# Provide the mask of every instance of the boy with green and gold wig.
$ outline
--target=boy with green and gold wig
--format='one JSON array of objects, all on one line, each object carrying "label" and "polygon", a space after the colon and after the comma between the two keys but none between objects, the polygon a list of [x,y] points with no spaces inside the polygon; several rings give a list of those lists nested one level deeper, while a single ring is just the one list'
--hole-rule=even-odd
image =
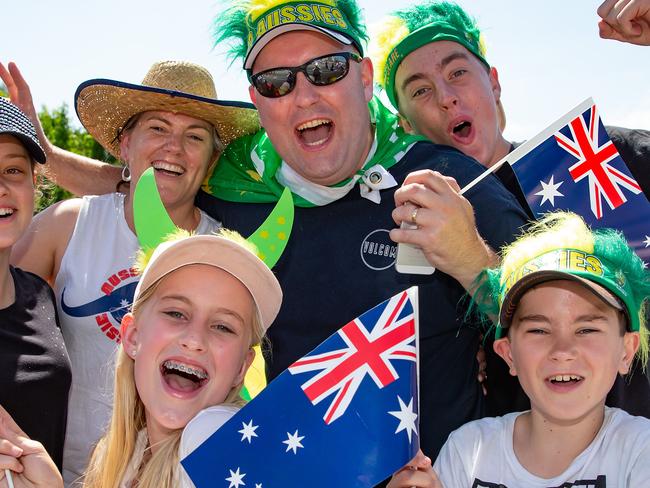
[{"label": "boy with green and gold wig", "polygon": [[484,486],[650,486],[650,467],[646,461],[650,452],[650,421],[604,405],[617,374],[627,374],[636,353],[646,365],[648,352],[645,308],[650,297],[650,274],[619,232],[609,229],[591,231],[576,214],[562,212],[548,215],[536,223],[521,237],[504,249],[501,267],[486,272],[486,280],[475,296],[478,301],[487,298],[488,310],[498,313],[496,351],[507,363],[513,376],[517,376],[531,403],[531,411],[471,423],[452,434],[436,462],[435,468],[445,486],[470,486],[473,480],[480,479]]},{"label": "boy with green and gold wig", "polygon": [[510,152],[510,143],[503,138],[502,132],[505,127],[505,115],[501,102],[501,90],[496,69],[487,62],[485,44],[477,23],[458,4],[442,1],[428,1],[394,12],[373,28],[370,52],[375,68],[377,82],[400,115],[402,123],[408,131],[424,135],[435,143],[451,145],[488,167]]},{"label": "boy with green and gold wig", "polygon": [[[650,297],[650,274],[619,232],[610,229],[591,231],[576,214],[563,212],[548,215],[536,223],[522,236],[504,249],[501,267],[485,271],[483,283],[473,298],[487,312],[498,317],[496,351],[506,362],[513,376],[517,376],[531,403],[531,410],[470,422],[452,433],[437,458],[429,484],[416,486],[475,487],[519,487],[546,488],[552,486],[636,487],[650,486],[650,419],[632,416],[622,410],[605,406],[605,398],[617,375],[627,373],[636,353],[646,364],[648,353],[645,309]],[[404,470],[396,475],[401,483],[392,486],[409,486],[411,472]]]},{"label": "boy with green and gold wig", "polygon": [[[650,275],[643,262],[628,245],[621,233],[612,229],[590,230],[579,216],[568,212],[553,212],[534,224],[524,235],[502,250],[501,267],[485,271],[485,282],[474,297],[487,296],[488,300],[482,301],[482,307],[486,313],[498,316],[496,331],[497,339],[506,337],[514,312],[521,297],[529,288],[545,282],[560,279],[570,279],[590,288],[610,305],[622,312],[623,325],[626,330],[646,335],[646,304],[650,291]],[[643,364],[647,363],[647,344],[638,351],[643,355]]]}]

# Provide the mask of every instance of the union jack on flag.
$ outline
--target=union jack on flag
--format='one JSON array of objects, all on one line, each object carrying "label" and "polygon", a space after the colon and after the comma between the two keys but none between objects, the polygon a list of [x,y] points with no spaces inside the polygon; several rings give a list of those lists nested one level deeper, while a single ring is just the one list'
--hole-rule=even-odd
[{"label": "union jack on flag", "polygon": [[609,137],[601,146],[599,142],[599,131],[601,124],[596,106],[592,104],[591,108],[586,112],[588,124],[582,115],[577,116],[569,122],[568,126],[572,136],[567,136],[561,131],[555,132],[555,138],[559,146],[579,160],[568,170],[574,182],[578,182],[584,178],[588,177],[591,210],[597,219],[601,219],[603,215],[601,196],[605,198],[610,208],[615,209],[627,201],[626,197],[619,186],[623,186],[634,194],[642,193],[639,185],[634,179],[608,163],[616,158],[620,158],[618,151]]},{"label": "union jack on flag", "polygon": [[344,414],[364,378],[368,375],[380,389],[400,378],[391,361],[398,360],[406,360],[415,362],[417,358],[415,339],[415,324],[414,313],[401,313],[409,302],[407,293],[403,292],[388,301],[378,320],[364,316],[355,319],[337,332],[346,345],[342,348],[317,354],[310,354],[292,364],[288,370],[293,374],[315,371],[321,371],[302,385],[302,389],[314,406],[335,393],[335,394],[323,418],[328,425]]},{"label": "union jack on flag", "polygon": [[[185,444],[185,439],[196,438],[198,434],[190,432],[192,421],[186,429],[181,440],[182,465],[197,488],[217,487],[230,488],[253,487],[370,488],[384,480],[414,457],[419,447],[418,357],[417,288],[411,288],[383,302],[345,325],[310,353],[294,363],[195,449],[193,444]],[[218,427],[220,423],[211,428],[204,425],[200,429],[204,434]]]},{"label": "union jack on flag", "polygon": [[535,137],[521,145],[504,158],[512,167],[533,213],[538,217],[547,212],[555,210],[568,210],[581,215],[592,228],[614,228],[623,232],[630,245],[646,263],[650,263],[650,203],[632,176],[606,131],[593,100],[588,99],[556,121]]}]

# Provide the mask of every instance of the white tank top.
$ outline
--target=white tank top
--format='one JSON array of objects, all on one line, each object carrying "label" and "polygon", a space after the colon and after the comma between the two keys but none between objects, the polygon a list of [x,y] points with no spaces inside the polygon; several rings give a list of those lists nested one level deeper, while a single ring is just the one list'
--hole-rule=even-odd
[{"label": "white tank top", "polygon": [[[132,267],[139,244],[136,236],[129,228],[124,216],[124,194],[113,193],[105,195],[84,197],[76,225],[62,260],[54,287],[61,326],[72,367],[72,387],[70,391],[66,437],[64,448],[63,471],[65,485],[69,486],[83,474],[93,448],[102,435],[111,415],[114,372],[113,365],[116,348],[120,341],[119,331],[121,318],[129,309],[138,279]],[[203,235],[220,229],[220,223],[202,212],[196,232]]]}]

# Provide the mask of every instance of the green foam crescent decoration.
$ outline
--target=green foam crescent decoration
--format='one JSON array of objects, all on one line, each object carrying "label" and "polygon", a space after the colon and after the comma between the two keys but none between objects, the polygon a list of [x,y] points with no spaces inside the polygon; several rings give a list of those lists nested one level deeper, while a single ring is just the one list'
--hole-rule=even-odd
[{"label": "green foam crescent decoration", "polygon": [[[169,235],[178,229],[169,216],[161,200],[155,180],[153,168],[148,168],[141,176],[137,184],[134,197],[134,222],[140,246],[144,249],[153,249]],[[285,189],[273,210],[261,225],[247,240],[256,246],[258,250],[258,256],[269,268],[273,268],[284,251],[292,229],[294,217],[294,208],[291,190]]]},{"label": "green foam crescent decoration", "polygon": [[144,251],[154,249],[163,241],[165,237],[175,232],[177,227],[169,216],[161,200],[156,183],[154,173],[154,169],[150,167],[140,176],[135,190],[133,206],[134,212],[134,223],[139,243]]},{"label": "green foam crescent decoration", "polygon": [[[257,247],[258,257],[270,268],[274,267],[285,249],[294,222],[294,209],[292,192],[286,187],[271,213],[259,227],[247,240]],[[246,375],[240,395],[245,401],[249,401],[257,395],[266,385],[266,379],[264,371],[264,362],[260,347],[256,346],[256,356]]]},{"label": "green foam crescent decoration", "polygon": [[247,240],[256,246],[258,250],[258,256],[269,268],[273,268],[281,256],[287,244],[292,229],[294,218],[294,208],[292,195],[289,189],[285,188],[280,198],[272,211],[266,219],[260,226]]}]

